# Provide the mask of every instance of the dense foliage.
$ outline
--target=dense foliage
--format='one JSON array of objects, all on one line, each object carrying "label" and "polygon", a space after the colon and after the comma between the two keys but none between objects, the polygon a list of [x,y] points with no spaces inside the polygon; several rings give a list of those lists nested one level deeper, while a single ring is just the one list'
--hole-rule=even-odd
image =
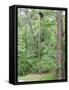
[{"label": "dense foliage", "polygon": [[[32,73],[35,74],[35,73],[38,74],[47,73],[53,71],[54,73],[57,68],[56,58],[57,42],[57,18],[56,20],[57,15],[55,10],[48,10],[32,9],[20,9],[22,8],[18,9],[18,75],[21,76],[27,75]],[[63,25],[64,23],[64,17],[62,17],[63,21]],[[65,31],[64,29],[63,31]]]}]

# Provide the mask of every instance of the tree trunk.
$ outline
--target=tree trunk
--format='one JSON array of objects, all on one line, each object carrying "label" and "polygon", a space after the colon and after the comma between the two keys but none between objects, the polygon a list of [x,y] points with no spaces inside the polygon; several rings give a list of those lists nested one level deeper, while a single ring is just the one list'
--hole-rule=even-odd
[{"label": "tree trunk", "polygon": [[[25,55],[26,61],[27,59],[27,47],[28,49],[27,42],[27,24],[28,20],[27,22],[27,16],[25,18],[25,53],[26,51]],[[27,9],[25,11],[25,15],[27,15]]]},{"label": "tree trunk", "polygon": [[57,77],[58,79],[62,79],[62,12],[61,11],[57,11],[57,30],[58,28],[57,35],[57,54],[56,58],[57,62]]},{"label": "tree trunk", "polygon": [[65,34],[64,36],[65,32],[65,16],[64,19],[64,24],[63,21],[63,17],[62,20],[62,79],[65,79]]},{"label": "tree trunk", "polygon": [[[40,53],[40,43],[41,45],[40,40],[41,42],[40,38],[41,40],[40,35],[41,29],[40,31],[41,27],[41,24],[39,26],[38,39],[38,70],[40,75],[41,73],[41,67],[40,62],[41,58]],[[40,23],[41,23],[41,17],[39,15]]]}]

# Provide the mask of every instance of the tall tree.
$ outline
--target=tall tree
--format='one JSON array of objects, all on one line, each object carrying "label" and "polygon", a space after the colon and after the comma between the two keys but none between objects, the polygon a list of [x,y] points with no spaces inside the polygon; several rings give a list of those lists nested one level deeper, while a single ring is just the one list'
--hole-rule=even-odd
[{"label": "tall tree", "polygon": [[65,15],[64,17],[65,14],[63,10],[62,15],[62,79],[65,79]]},{"label": "tall tree", "polygon": [[40,27],[41,23],[41,15],[39,14],[40,23],[39,27],[38,38],[38,66],[39,74],[41,74],[41,66],[40,62],[41,58],[40,53],[40,47],[41,41],[40,43],[41,39],[40,41],[41,37],[40,39],[41,26]]},{"label": "tall tree", "polygon": [[61,75],[62,71],[62,11],[57,11],[57,54],[56,58],[57,62],[57,78],[60,79],[62,78],[62,73]]}]

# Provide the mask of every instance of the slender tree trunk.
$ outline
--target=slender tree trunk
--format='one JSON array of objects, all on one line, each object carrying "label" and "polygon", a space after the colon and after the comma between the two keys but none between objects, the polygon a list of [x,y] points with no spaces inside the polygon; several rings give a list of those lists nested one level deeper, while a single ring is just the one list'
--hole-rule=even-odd
[{"label": "slender tree trunk", "polygon": [[34,36],[34,31],[33,33],[34,30],[30,21],[32,19],[27,15],[28,24],[29,24],[32,35],[34,42],[36,42],[36,40]]},{"label": "slender tree trunk", "polygon": [[65,38],[64,33],[65,29],[64,31],[65,27],[64,28],[65,23],[65,18],[64,20],[64,24],[62,19],[62,79],[65,79]]},{"label": "slender tree trunk", "polygon": [[40,10],[39,15],[40,23],[39,27],[38,40],[38,64],[39,70],[39,74],[41,74],[41,53],[42,55],[41,46],[41,42],[45,41],[44,40],[44,36],[43,23],[43,14]]},{"label": "slender tree trunk", "polygon": [[[41,74],[41,70],[40,59],[41,61],[40,52],[40,33],[41,29],[40,31],[41,27],[39,24],[39,28],[38,37],[38,66],[39,74]],[[39,15],[40,22],[41,24],[41,19]]]},{"label": "slender tree trunk", "polygon": [[27,8],[25,11],[25,16],[26,14],[25,19],[25,47],[26,51],[25,49],[26,54],[25,52],[26,59],[27,61],[27,48],[28,48],[27,43],[27,21],[28,23],[27,18]]},{"label": "slender tree trunk", "polygon": [[57,62],[57,78],[60,79],[62,78],[62,12],[61,11],[57,11],[57,30],[58,28],[57,35],[57,54],[56,58]]},{"label": "slender tree trunk", "polygon": [[[33,56],[35,55],[34,54],[36,50],[36,42],[37,44],[36,37],[34,35],[34,27],[33,29],[32,24],[30,20],[32,19],[27,15],[27,17],[28,23],[30,27],[30,31],[32,35],[33,40],[32,41],[32,50]],[[34,58],[35,57],[33,57],[33,58]]]}]

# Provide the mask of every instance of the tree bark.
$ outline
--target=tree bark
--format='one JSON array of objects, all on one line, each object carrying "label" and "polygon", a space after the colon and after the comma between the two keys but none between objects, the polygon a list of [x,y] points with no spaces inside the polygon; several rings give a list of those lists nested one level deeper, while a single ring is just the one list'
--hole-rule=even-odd
[{"label": "tree bark", "polygon": [[57,62],[57,77],[58,79],[62,79],[62,12],[61,11],[57,11],[57,30],[58,28],[57,35],[57,54],[56,58]]}]

